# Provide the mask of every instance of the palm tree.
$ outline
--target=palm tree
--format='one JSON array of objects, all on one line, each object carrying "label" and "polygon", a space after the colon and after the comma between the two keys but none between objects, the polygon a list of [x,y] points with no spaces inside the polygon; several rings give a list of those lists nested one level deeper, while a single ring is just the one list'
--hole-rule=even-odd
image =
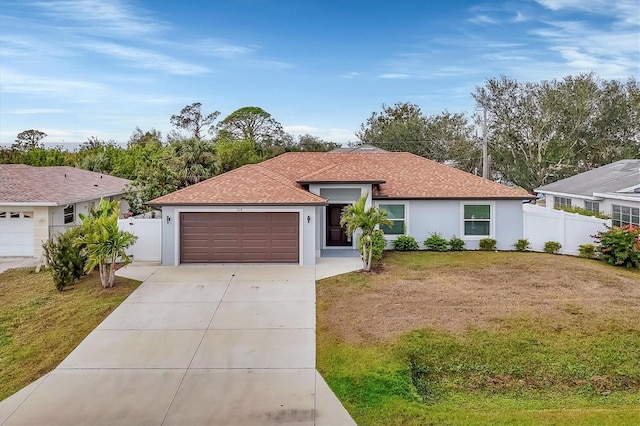
[{"label": "palm tree", "polygon": [[368,197],[368,192],[365,192],[356,203],[345,207],[341,216],[340,224],[346,227],[347,234],[351,235],[359,229],[361,232],[360,240],[361,252],[361,256],[363,263],[363,271],[370,271],[373,255],[373,237],[376,232],[383,232],[378,228],[382,225],[392,226],[391,221],[387,219],[387,212],[374,207],[366,208],[366,204]]},{"label": "palm tree", "polygon": [[137,236],[124,231],[120,231],[118,227],[119,202],[115,201],[110,202],[103,199],[95,209],[87,216],[82,216],[83,224],[83,236],[79,238],[79,244],[84,244],[83,252],[87,257],[87,263],[84,270],[88,272],[98,266],[102,287],[107,288],[112,287],[115,279],[116,263],[118,259],[126,265],[132,261],[125,251],[137,240]]}]

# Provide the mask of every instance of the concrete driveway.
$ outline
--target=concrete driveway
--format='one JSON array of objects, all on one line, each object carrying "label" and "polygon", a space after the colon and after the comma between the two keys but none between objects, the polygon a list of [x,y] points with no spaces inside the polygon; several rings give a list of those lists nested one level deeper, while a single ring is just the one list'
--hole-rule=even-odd
[{"label": "concrete driveway", "polygon": [[275,265],[221,265],[217,266],[145,267],[130,267],[128,276],[145,279],[144,283],[108,317],[53,371],[0,404],[0,425],[247,425],[291,424],[302,425],[350,425],[355,424],[315,369],[315,267]]}]

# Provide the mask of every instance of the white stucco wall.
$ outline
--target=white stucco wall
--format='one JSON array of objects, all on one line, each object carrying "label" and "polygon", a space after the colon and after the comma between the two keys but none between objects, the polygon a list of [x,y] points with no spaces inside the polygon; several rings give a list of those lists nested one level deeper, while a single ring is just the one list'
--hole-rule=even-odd
[{"label": "white stucco wall", "polygon": [[[523,236],[522,201],[518,200],[500,200],[490,201],[466,200],[374,200],[374,205],[387,204],[405,204],[405,214],[406,234],[414,237],[419,243],[421,248],[424,248],[423,241],[433,233],[440,233],[443,238],[449,239],[455,235],[465,241],[465,249],[478,249],[478,241],[485,236],[464,236],[463,207],[465,203],[472,204],[490,204],[492,217],[489,237],[497,240],[497,249],[502,250],[513,250],[513,244]],[[387,241],[393,241],[398,235],[386,235]]]},{"label": "white stucco wall", "polygon": [[299,213],[300,239],[299,243],[300,251],[299,259],[301,265],[315,265],[316,257],[316,206],[260,206],[238,207],[218,207],[186,206],[182,207],[170,206],[163,206],[162,211],[162,265],[178,265],[180,260],[179,234],[180,224],[180,213],[187,212],[295,212]]}]

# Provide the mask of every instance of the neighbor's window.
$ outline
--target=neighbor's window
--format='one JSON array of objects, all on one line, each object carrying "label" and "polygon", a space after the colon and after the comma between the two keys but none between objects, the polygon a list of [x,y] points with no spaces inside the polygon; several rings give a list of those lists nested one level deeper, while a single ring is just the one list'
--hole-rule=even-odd
[{"label": "neighbor's window", "polygon": [[589,211],[599,213],[600,211],[599,202],[589,201],[587,200],[583,203],[585,203],[585,209]]},{"label": "neighbor's window", "polygon": [[74,205],[70,205],[64,208],[64,224],[74,223],[75,219],[75,212]]},{"label": "neighbor's window", "polygon": [[567,207],[571,207],[572,203],[571,202],[571,198],[561,197],[554,196],[554,208],[559,209]]},{"label": "neighbor's window", "polygon": [[387,212],[387,217],[393,224],[390,226],[383,225],[381,228],[386,235],[395,235],[404,234],[405,230],[405,205],[401,204],[379,204],[379,209]]},{"label": "neighbor's window", "polygon": [[616,205],[612,205],[612,225],[620,227],[626,225],[633,225],[640,226],[640,208],[636,208],[627,206]]},{"label": "neighbor's window", "polygon": [[0,218],[6,218],[7,216],[7,212],[0,212]]},{"label": "neighbor's window", "polygon": [[491,224],[491,205],[472,204],[464,205],[464,236],[490,236]]}]

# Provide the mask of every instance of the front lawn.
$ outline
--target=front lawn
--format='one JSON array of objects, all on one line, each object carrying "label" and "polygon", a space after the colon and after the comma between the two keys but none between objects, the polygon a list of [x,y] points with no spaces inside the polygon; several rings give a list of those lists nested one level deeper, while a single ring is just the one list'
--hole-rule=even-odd
[{"label": "front lawn", "polygon": [[319,281],[317,287],[317,361],[318,369],[359,425],[498,424],[556,424],[619,425],[636,424],[640,414],[640,271],[614,267],[592,260],[534,253],[474,252],[452,253],[413,252],[386,254],[380,271],[368,274],[352,273]]},{"label": "front lawn", "polygon": [[48,270],[37,274],[32,268],[10,270],[0,274],[0,401],[53,369],[111,312],[141,283],[137,281],[117,277],[115,287],[108,289],[102,289],[97,272],[84,277],[75,284],[61,292],[57,291]]}]

